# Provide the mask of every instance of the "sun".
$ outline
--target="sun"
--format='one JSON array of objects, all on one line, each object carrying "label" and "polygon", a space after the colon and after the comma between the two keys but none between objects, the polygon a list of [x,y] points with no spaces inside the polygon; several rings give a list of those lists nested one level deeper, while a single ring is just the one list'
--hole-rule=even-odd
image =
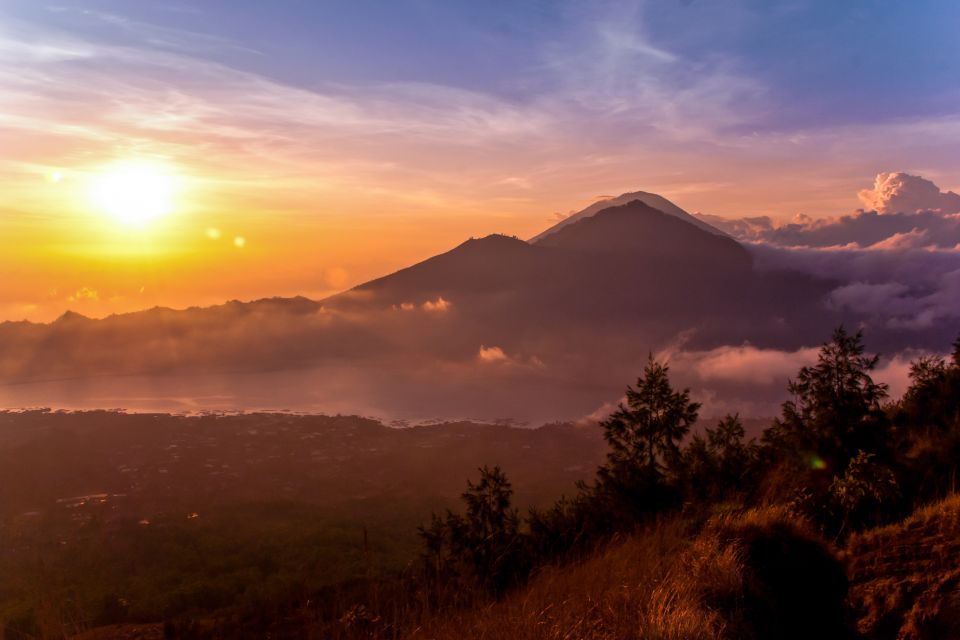
[{"label": "sun", "polygon": [[132,227],[144,227],[152,220],[168,215],[174,210],[177,182],[172,172],[162,164],[148,161],[124,161],[104,168],[94,179],[92,190],[93,202],[98,209],[107,214],[116,221]]}]

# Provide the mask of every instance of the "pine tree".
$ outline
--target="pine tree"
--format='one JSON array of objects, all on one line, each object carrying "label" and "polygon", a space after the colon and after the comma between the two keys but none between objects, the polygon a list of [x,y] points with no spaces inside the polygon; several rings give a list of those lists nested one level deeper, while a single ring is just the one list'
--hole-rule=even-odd
[{"label": "pine tree", "polygon": [[692,401],[688,389],[676,392],[670,384],[668,366],[655,361],[651,355],[635,387],[628,387],[626,391],[626,404],[621,403],[616,411],[601,424],[605,438],[610,447],[606,464],[599,469],[597,491],[614,496],[642,512],[656,509],[662,506],[664,496],[662,491],[681,462],[679,445],[697,419],[700,404]]},{"label": "pine tree", "polygon": [[834,332],[832,340],[821,347],[816,365],[803,367],[788,388],[794,399],[783,403],[783,418],[778,421],[768,438],[781,439],[780,445],[787,450],[804,455],[811,467],[840,472],[859,451],[877,455],[885,455],[889,433],[881,403],[887,396],[887,385],[874,382],[870,374],[876,367],[880,356],[866,356],[861,332],[851,335],[841,326]]}]

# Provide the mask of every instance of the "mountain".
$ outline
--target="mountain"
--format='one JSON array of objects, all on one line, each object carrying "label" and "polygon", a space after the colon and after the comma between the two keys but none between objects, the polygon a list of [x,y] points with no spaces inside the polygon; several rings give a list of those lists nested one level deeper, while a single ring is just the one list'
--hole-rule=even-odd
[{"label": "mountain", "polygon": [[585,209],[569,216],[531,239],[530,243],[536,243],[553,234],[565,227],[576,222],[589,218],[606,209],[627,204],[635,201],[639,201],[654,209],[694,225],[705,231],[719,235],[725,235],[722,231],[688,213],[665,198],[656,194],[640,191],[623,194],[613,198],[605,198],[591,205]]},{"label": "mountain", "polygon": [[[444,253],[323,300],[277,298],[182,310],[154,309],[95,320],[68,313],[53,324],[0,323],[0,406],[122,407],[147,410],[270,409],[355,413],[410,419],[449,418],[547,420],[582,416],[617,398],[650,353],[690,353],[715,359],[674,370],[681,383],[710,381],[712,392],[773,412],[782,399],[782,381],[742,370],[722,359],[727,350],[759,349],[765,363],[821,342],[842,321],[853,327],[870,319],[829,303],[829,294],[845,284],[843,272],[830,279],[758,266],[748,248],[655,195],[638,192],[590,207],[530,241],[502,235],[471,239]],[[873,325],[870,346],[890,352],[921,345],[927,330]]]},{"label": "mountain", "polygon": [[751,265],[750,255],[739,243],[712,228],[681,212],[686,218],[659,210],[638,198],[619,205],[611,205],[599,211],[576,220],[568,219],[562,227],[558,225],[530,242],[536,246],[549,247],[606,254],[628,253],[639,260],[660,262],[664,261],[707,264],[714,268],[724,268],[734,266],[739,269],[749,269]]},{"label": "mountain", "polygon": [[717,318],[743,306],[751,278],[751,256],[738,242],[636,201],[608,208],[573,222],[534,243],[500,235],[470,240],[448,252],[323,301],[324,307],[377,309],[418,306],[442,299],[458,312],[457,339],[515,345],[526,333],[573,332],[600,324],[632,330],[644,328],[650,337],[662,338],[660,317],[669,317],[674,321],[693,321],[709,312]]}]

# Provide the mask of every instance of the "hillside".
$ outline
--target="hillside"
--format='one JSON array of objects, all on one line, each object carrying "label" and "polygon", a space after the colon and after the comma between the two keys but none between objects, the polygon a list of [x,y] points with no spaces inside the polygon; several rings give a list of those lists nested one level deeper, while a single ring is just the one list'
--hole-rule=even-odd
[{"label": "hillside", "polygon": [[960,497],[954,496],[923,508],[901,523],[865,531],[854,536],[839,550],[798,524],[796,516],[775,507],[715,517],[697,535],[694,523],[680,519],[666,519],[646,530],[612,542],[583,561],[567,566],[547,568],[524,589],[503,601],[464,612],[449,612],[431,619],[408,637],[436,640],[456,640],[460,638],[521,639],[572,638],[614,640],[643,637],[683,640],[709,640],[753,638],[861,638],[865,640],[929,640],[958,637],[960,630],[960,571],[954,562],[960,552]]},{"label": "hillside", "polygon": [[847,546],[851,584],[851,604],[858,617],[858,628],[865,636],[880,640],[960,637],[960,566],[956,563],[960,555],[960,496],[956,496],[924,508],[901,523],[865,532],[852,537]]}]

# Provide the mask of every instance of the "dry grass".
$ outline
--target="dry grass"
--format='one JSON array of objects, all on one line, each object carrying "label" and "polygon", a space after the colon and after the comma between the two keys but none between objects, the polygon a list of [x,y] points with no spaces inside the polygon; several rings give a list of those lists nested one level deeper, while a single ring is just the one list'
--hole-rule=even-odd
[{"label": "dry grass", "polygon": [[[424,623],[411,637],[420,639],[477,638],[612,640],[618,638],[706,639],[717,637],[715,616],[697,606],[687,589],[677,588],[677,582],[689,583],[679,558],[691,549],[681,521],[662,522],[645,533],[612,542],[604,549],[582,563],[561,568],[549,568],[541,572],[526,589],[504,600],[481,609],[461,612],[443,612]],[[710,563],[700,562],[694,570],[715,569]]]},{"label": "dry grass", "polygon": [[[460,612],[442,612],[423,623],[410,637],[425,640],[482,639],[617,640],[633,638],[648,640],[717,640],[731,638],[766,637],[763,616],[757,617],[749,607],[756,605],[770,609],[767,613],[780,614],[776,595],[749,565],[754,543],[769,533],[814,540],[792,514],[777,507],[717,518],[709,523],[700,535],[691,540],[681,520],[664,521],[649,530],[612,543],[586,561],[574,566],[544,570],[525,590],[484,608]],[[819,612],[807,610],[806,615],[816,617]],[[819,549],[825,549],[822,542],[816,540]],[[842,608],[842,593],[837,607]]]},{"label": "dry grass", "polygon": [[960,555],[960,495],[955,495],[920,509],[903,522],[871,530],[851,537],[846,549],[851,575],[851,603],[857,615],[859,632],[874,638],[909,639],[952,637],[960,630],[960,609],[956,602],[956,595],[960,589],[960,566],[956,563]]}]

